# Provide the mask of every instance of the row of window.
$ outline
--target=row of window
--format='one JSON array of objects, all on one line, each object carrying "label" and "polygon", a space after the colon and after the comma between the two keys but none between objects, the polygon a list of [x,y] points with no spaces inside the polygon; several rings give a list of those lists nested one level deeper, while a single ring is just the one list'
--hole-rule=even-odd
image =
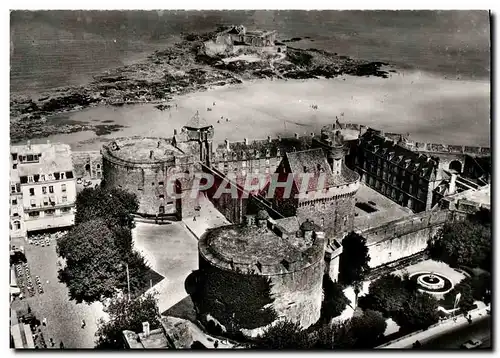
[{"label": "row of window", "polygon": [[60,172],[45,174],[37,174],[30,176],[21,176],[20,179],[21,184],[30,183],[34,183],[42,181],[64,180],[65,179],[73,179],[73,173],[72,171],[69,171],[65,172]]},{"label": "row of window", "polygon": [[19,155],[19,157],[17,153],[11,153],[12,157],[12,160],[17,161],[15,160],[19,160],[19,162],[27,162],[25,163],[34,162],[38,162],[40,157],[43,155],[40,153],[35,154]]},{"label": "row of window", "polygon": [[[54,209],[48,209],[43,211],[45,216],[53,216],[56,214],[56,210]],[[36,218],[40,217],[40,211],[32,211],[28,213],[28,214],[30,218]],[[71,210],[71,208],[67,207],[65,208],[61,208],[60,211],[61,214],[70,212]]]},{"label": "row of window", "polygon": [[[56,200],[55,196],[52,196],[48,197],[43,197],[42,203],[43,201],[43,206],[54,205],[56,204]],[[30,204],[32,208],[36,207],[37,205],[36,199],[31,199]],[[64,203],[68,202],[67,201],[67,196],[62,196],[61,198],[61,202]]]},{"label": "row of window", "polygon": [[20,183],[18,183],[14,185],[11,185],[11,193],[20,193],[21,191]]},{"label": "row of window", "polygon": [[[35,196],[35,188],[29,188],[30,197],[31,196]],[[46,186],[42,186],[41,188],[42,194],[47,194],[47,188]],[[66,184],[61,184],[61,190],[62,192],[66,192]],[[49,193],[54,193],[54,187],[52,186],[48,186],[48,189]]]}]

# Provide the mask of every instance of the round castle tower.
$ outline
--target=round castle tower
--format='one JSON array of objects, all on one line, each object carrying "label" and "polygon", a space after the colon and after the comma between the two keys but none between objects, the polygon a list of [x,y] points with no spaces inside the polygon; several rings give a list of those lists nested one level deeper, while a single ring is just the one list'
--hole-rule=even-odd
[{"label": "round castle tower", "polygon": [[322,279],[324,272],[325,239],[323,234],[317,226],[309,222],[304,223],[296,234],[290,235],[285,234],[266,213],[261,211],[255,216],[248,216],[245,224],[220,227],[207,232],[199,241],[199,269],[196,276],[196,292],[193,297],[200,321],[207,325],[216,325],[229,334],[241,333],[248,337],[255,337],[263,333],[268,326],[281,319],[285,319],[298,323],[305,329],[315,323],[320,317],[322,297]]}]

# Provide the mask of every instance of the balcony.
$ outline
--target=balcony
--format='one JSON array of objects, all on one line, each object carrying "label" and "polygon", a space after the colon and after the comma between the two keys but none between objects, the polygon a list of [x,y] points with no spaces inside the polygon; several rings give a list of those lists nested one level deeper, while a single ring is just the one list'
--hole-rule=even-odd
[{"label": "balcony", "polygon": [[38,211],[42,210],[55,209],[69,207],[74,207],[76,203],[72,202],[68,202],[64,203],[55,203],[46,205],[40,204],[38,204],[35,206],[24,207],[24,211],[27,212]]}]

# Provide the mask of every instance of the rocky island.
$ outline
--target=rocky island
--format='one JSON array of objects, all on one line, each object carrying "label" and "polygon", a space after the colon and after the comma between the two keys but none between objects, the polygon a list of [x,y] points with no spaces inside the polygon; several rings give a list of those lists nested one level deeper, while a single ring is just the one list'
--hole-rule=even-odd
[{"label": "rocky island", "polygon": [[94,77],[93,81],[83,86],[60,88],[44,94],[38,98],[11,95],[10,108],[10,135],[13,142],[62,133],[68,133],[91,129],[98,135],[104,135],[120,129],[122,125],[82,123],[71,121],[50,121],[53,115],[85,108],[101,104],[119,106],[136,103],[157,103],[159,111],[167,108],[172,96],[198,91],[203,91],[213,87],[240,83],[255,79],[301,79],[332,78],[343,75],[388,77],[388,71],[384,70],[385,63],[364,61],[312,48],[306,50],[287,46],[301,39],[295,38],[289,40],[277,41],[275,31],[248,31],[242,26],[231,26],[217,29],[213,32],[202,34],[184,34],[180,41],[152,54],[143,62],[121,67]]}]

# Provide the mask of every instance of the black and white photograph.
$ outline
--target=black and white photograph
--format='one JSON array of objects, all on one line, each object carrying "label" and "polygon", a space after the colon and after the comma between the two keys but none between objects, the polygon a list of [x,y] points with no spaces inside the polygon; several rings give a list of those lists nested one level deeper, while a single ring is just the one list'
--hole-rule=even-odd
[{"label": "black and white photograph", "polygon": [[224,349],[310,351],[492,351],[493,252],[492,229],[492,33],[494,14],[487,10],[53,10],[16,10],[9,12],[9,77],[9,169],[9,326],[11,350],[107,350],[136,351]]}]

